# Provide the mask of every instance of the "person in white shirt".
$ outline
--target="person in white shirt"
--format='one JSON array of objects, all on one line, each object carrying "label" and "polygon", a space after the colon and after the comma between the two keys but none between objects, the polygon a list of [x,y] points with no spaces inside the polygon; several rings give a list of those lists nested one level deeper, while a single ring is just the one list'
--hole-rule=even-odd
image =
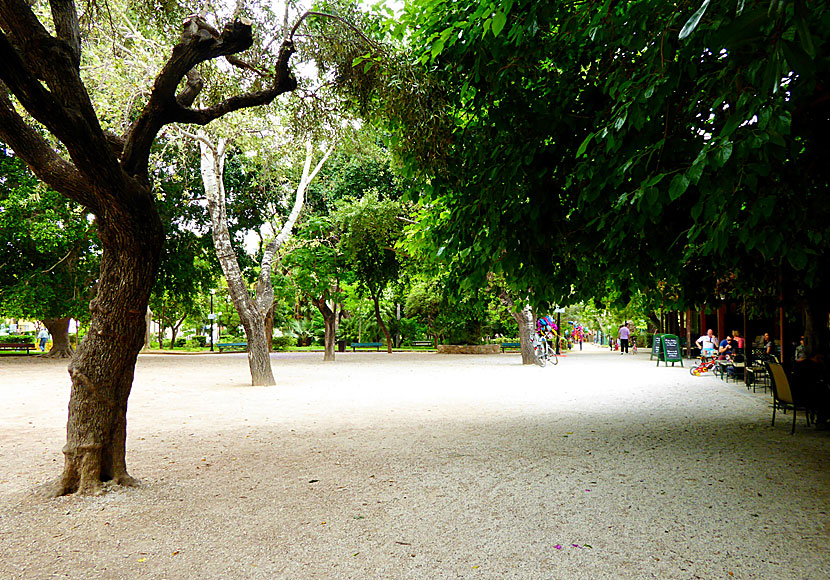
[{"label": "person in white shirt", "polygon": [[627,323],[620,327],[618,336],[620,341],[620,355],[628,353],[629,340],[630,336],[630,331]]},{"label": "person in white shirt", "polygon": [[696,340],[696,344],[701,350],[701,356],[713,356],[719,344],[716,336],[715,337],[712,329],[708,329],[707,334],[702,336]]}]

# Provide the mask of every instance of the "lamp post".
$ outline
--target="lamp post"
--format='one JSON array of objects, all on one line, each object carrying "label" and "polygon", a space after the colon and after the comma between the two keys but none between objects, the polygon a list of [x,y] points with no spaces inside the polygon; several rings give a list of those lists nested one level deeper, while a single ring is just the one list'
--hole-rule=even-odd
[{"label": "lamp post", "polygon": [[566,311],[562,308],[557,308],[553,311],[557,314],[557,328],[558,334],[556,342],[556,354],[559,355],[560,353],[560,345],[562,333],[561,328],[561,313],[564,313]]},{"label": "lamp post", "polygon": [[211,322],[210,339],[210,349],[212,353],[214,350],[214,322],[215,316],[213,312],[213,298],[215,294],[215,289],[210,289],[210,306],[211,312],[209,318]]}]

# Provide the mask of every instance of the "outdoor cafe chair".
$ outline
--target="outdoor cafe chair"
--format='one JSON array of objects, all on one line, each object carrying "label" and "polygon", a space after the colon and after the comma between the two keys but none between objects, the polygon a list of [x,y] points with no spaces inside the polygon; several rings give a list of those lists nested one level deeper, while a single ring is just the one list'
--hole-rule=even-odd
[{"label": "outdoor cafe chair", "polygon": [[786,411],[790,409],[793,411],[793,420],[791,434],[793,434],[795,430],[796,417],[798,408],[804,410],[808,426],[810,423],[810,416],[807,407],[799,402],[793,394],[789,381],[783,367],[780,363],[765,361],[765,366],[770,379],[770,383],[773,396],[773,402],[772,425],[774,426],[776,410],[780,408],[786,415]]}]

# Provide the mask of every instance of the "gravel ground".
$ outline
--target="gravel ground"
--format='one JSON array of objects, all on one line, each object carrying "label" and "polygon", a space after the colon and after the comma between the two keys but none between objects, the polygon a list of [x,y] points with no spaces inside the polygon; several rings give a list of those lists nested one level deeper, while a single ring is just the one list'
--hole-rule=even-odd
[{"label": "gravel ground", "polygon": [[552,367],[521,366],[519,354],[484,356],[423,354],[347,353],[324,365],[318,353],[275,354],[272,359],[279,387],[251,388],[245,355],[140,356],[130,403],[127,458],[131,474],[142,481],[141,488],[109,488],[103,496],[43,499],[32,491],[60,473],[69,387],[65,362],[32,357],[0,357],[0,579],[448,579],[722,579],[821,580],[830,576],[830,433],[807,428],[801,417],[794,437],[787,416],[771,428],[769,396],[711,377],[691,377],[687,368],[655,366],[647,354],[622,356],[588,346]]}]

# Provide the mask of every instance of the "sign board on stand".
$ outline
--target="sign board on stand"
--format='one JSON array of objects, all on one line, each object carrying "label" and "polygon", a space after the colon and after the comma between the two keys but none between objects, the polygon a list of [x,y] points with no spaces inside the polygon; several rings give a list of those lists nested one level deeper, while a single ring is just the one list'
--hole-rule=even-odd
[{"label": "sign board on stand", "polygon": [[653,337],[653,342],[650,360],[652,360],[657,356],[658,364],[661,356],[662,350],[662,343],[661,339],[662,335],[655,333]]},{"label": "sign board on stand", "polygon": [[673,367],[675,362],[680,362],[682,368],[683,365],[682,358],[680,351],[679,336],[668,334],[660,336],[660,340],[662,344],[660,356],[658,358],[657,367],[662,359],[668,367],[668,362],[672,362]]}]

